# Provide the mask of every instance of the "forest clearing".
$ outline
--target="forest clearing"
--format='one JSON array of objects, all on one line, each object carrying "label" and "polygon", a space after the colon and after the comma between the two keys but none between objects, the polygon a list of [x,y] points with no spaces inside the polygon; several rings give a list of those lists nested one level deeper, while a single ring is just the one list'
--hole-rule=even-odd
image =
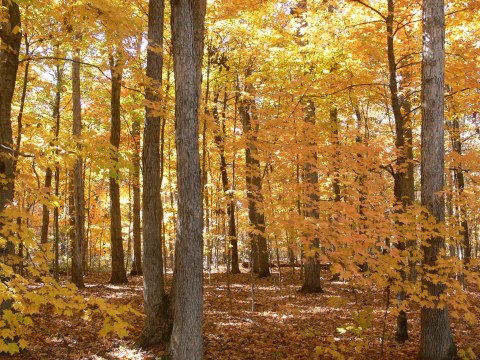
[{"label": "forest clearing", "polygon": [[477,359],[480,348],[480,0],[1,0],[0,13],[0,357],[24,359],[140,359],[187,360],[216,359],[406,359],[432,360]]}]

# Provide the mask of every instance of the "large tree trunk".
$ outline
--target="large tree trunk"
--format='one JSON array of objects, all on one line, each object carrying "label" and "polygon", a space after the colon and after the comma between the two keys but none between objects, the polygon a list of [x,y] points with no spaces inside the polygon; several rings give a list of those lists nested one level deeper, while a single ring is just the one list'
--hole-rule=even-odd
[{"label": "large tree trunk", "polygon": [[[0,214],[4,210],[7,205],[13,201],[14,177],[13,142],[13,138],[11,116],[12,103],[16,80],[17,75],[19,54],[22,34],[18,29],[21,28],[20,15],[18,6],[14,1],[6,0],[2,0],[2,6],[6,8],[6,15],[9,17],[4,19],[0,25],[0,35],[2,43],[2,48],[0,52],[0,157],[0,173],[7,183],[0,187]],[[6,262],[12,264],[13,260],[10,257],[15,255],[15,245],[9,239],[2,250],[2,254]],[[6,219],[0,219],[0,230],[2,229]]]},{"label": "large tree trunk", "polygon": [[72,92],[73,114],[73,136],[77,144],[77,152],[73,173],[73,193],[74,205],[75,231],[72,258],[72,269],[71,280],[76,286],[80,288],[84,287],[83,276],[83,256],[84,228],[85,218],[84,209],[85,205],[84,194],[83,161],[81,154],[82,147],[80,141],[82,128],[81,111],[80,76],[80,60],[77,49],[73,58],[72,69]]},{"label": "large tree trunk", "polygon": [[172,12],[171,20],[176,102],[175,112],[176,130],[178,197],[178,214],[177,237],[175,248],[175,258],[173,296],[174,323],[171,341],[171,351],[174,360],[185,359],[203,359],[202,319],[203,315],[203,250],[202,227],[202,187],[200,172],[200,161],[198,137],[198,118],[200,95],[204,24],[206,0],[171,0]]},{"label": "large tree trunk", "polygon": [[114,149],[113,159],[115,171],[110,176],[109,182],[110,194],[110,226],[111,248],[111,274],[110,283],[116,284],[128,283],[124,261],[124,254],[122,232],[121,210],[120,201],[119,168],[118,155],[120,142],[121,126],[120,100],[121,98],[121,86],[123,67],[121,63],[122,59],[115,59],[114,55],[110,55],[110,67],[112,79],[111,84],[111,123],[110,142]]},{"label": "large tree trunk", "polygon": [[[445,220],[445,202],[443,193],[444,179],[444,76],[445,54],[445,25],[444,0],[423,0],[423,47],[422,70],[422,126],[421,181],[421,202],[438,223],[442,224]],[[443,360],[456,358],[456,351],[451,331],[448,310],[445,301],[438,307],[439,298],[445,294],[445,285],[441,282],[433,282],[428,278],[438,276],[437,261],[440,253],[445,247],[445,239],[439,235],[431,235],[423,249],[424,255],[424,274],[423,285],[430,296],[436,298],[435,303],[421,309],[421,335],[419,360]]]},{"label": "large tree trunk", "polygon": [[[0,34],[2,45],[0,52],[0,166],[0,174],[3,178],[2,181],[7,181],[0,188],[0,232],[8,219],[4,218],[2,214],[8,204],[13,202],[15,173],[13,151],[13,138],[11,116],[12,101],[15,88],[18,66],[18,62],[21,40],[22,35],[20,31],[15,31],[21,28],[19,7],[15,2],[7,0],[2,0],[2,6],[5,7],[8,13],[8,18],[1,17],[3,20],[0,24]],[[7,238],[7,241],[4,248],[0,248],[0,261],[5,263],[10,266],[14,266],[15,244]],[[8,299],[0,302],[0,319],[6,310],[11,310],[13,303],[13,299]]]},{"label": "large tree trunk", "polygon": [[257,135],[259,128],[255,113],[254,89],[252,84],[248,84],[248,78],[252,73],[252,69],[247,69],[245,76],[245,80],[247,84],[245,88],[247,95],[239,101],[239,113],[242,123],[244,133],[246,137],[246,168],[247,172],[246,177],[249,222],[253,229],[249,234],[252,250],[252,264],[254,272],[258,272],[258,277],[266,277],[270,276],[269,261],[267,244],[267,240],[265,234],[265,218],[263,210],[262,180],[258,149],[257,146]]},{"label": "large tree trunk", "polygon": [[160,138],[160,93],[162,77],[163,58],[162,54],[164,17],[164,0],[149,0],[148,35],[149,46],[147,50],[147,65],[146,74],[148,78],[148,84],[146,88],[146,111],[144,129],[144,137],[142,158],[143,168],[143,249],[144,297],[145,321],[143,331],[138,341],[138,345],[145,346],[160,343],[169,339],[171,332],[171,321],[169,311],[168,299],[165,293],[164,282],[161,232],[162,216],[162,210],[160,192],[160,160],[160,152],[159,148]]}]

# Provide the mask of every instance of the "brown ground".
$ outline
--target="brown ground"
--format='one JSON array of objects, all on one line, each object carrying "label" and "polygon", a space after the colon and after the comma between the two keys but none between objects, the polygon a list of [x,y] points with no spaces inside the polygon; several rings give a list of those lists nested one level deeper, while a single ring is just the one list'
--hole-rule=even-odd
[{"label": "brown ground", "polygon": [[[271,279],[255,279],[255,312],[251,312],[251,294],[249,274],[232,275],[231,303],[226,289],[226,275],[222,273],[213,273],[210,280],[205,275],[205,320],[204,325],[205,359],[316,359],[315,348],[319,346],[328,346],[331,340],[335,346],[346,346],[347,351],[342,353],[354,359],[414,359],[419,345],[419,311],[411,311],[409,321],[411,340],[402,346],[395,342],[395,317],[388,314],[386,320],[386,337],[382,352],[381,347],[385,310],[386,291],[356,291],[356,295],[344,282],[323,281],[324,293],[309,295],[296,292],[301,285],[297,273],[293,275],[289,269],[282,269],[283,275],[282,287],[278,287],[278,275],[274,274]],[[163,352],[161,347],[140,351],[132,349],[134,340],[141,330],[142,320],[139,316],[128,319],[134,329],[126,339],[101,338],[98,334],[101,325],[94,321],[86,322],[79,316],[73,318],[53,317],[46,313],[34,317],[34,329],[28,336],[29,348],[21,354],[3,358],[25,359],[159,359]],[[142,311],[142,278],[132,277],[128,286],[113,286],[107,284],[108,274],[87,276],[86,281],[87,287],[83,293],[108,299],[116,303],[131,303],[137,310]],[[476,354],[480,356],[480,325],[469,327],[462,322],[453,323],[456,341],[459,348],[471,347]],[[352,312],[372,305],[374,318],[371,326],[356,337],[348,332],[342,335],[336,329],[352,323]]]}]

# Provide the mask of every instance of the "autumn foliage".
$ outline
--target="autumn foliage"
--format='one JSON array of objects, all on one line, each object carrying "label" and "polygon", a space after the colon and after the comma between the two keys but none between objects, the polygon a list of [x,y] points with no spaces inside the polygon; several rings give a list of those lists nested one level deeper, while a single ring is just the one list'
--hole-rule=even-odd
[{"label": "autumn foliage", "polygon": [[[254,333],[270,346],[248,353],[249,358],[343,358],[376,354],[380,359],[390,341],[405,358],[417,356],[398,335],[397,320],[403,318],[408,324],[408,337],[418,342],[420,309],[449,309],[459,356],[470,360],[480,348],[462,338],[459,329],[478,330],[480,153],[480,59],[480,1],[449,1],[445,3],[444,156],[444,188],[434,195],[444,199],[445,222],[438,220],[421,201],[422,117],[422,45],[422,5],[425,1],[388,0],[256,1],[215,0],[208,1],[203,38],[202,88],[198,111],[199,177],[178,163],[194,156],[177,153],[180,111],[185,104],[175,103],[184,84],[175,85],[174,44],[170,30],[171,6],[166,2],[163,47],[148,45],[148,1],[93,0],[89,1],[2,1],[0,17],[0,85],[1,157],[0,232],[0,352],[14,354],[28,348],[35,322],[48,316],[94,322],[101,336],[108,339],[127,338],[127,347],[133,344],[143,321],[138,278],[129,276],[132,299],[113,300],[104,291],[79,290],[69,281],[78,240],[78,211],[75,207],[75,174],[83,179],[85,224],[79,263],[90,284],[104,282],[112,270],[112,252],[121,271],[117,283],[125,283],[125,274],[141,274],[141,193],[152,184],[143,182],[145,114],[159,122],[160,202],[161,262],[165,289],[171,289],[170,273],[179,267],[175,252],[176,239],[200,243],[200,238],[179,231],[189,218],[179,207],[179,193],[184,202],[183,181],[194,179],[203,196],[203,272],[206,289],[204,338],[206,358],[240,358],[215,335],[223,325],[231,342],[236,340],[228,321],[241,323],[238,331]],[[3,115],[9,81],[7,59],[14,49],[9,41],[21,34],[10,116]],[[74,65],[80,66],[81,136],[74,135]],[[147,50],[162,57],[161,84],[146,76]],[[118,82],[120,138],[112,140],[113,81]],[[263,316],[271,321],[272,342],[245,319],[250,311],[252,324]],[[300,307],[313,317],[324,311],[333,322],[321,328],[307,320]],[[118,188],[119,206],[117,228],[112,226],[111,188]],[[434,238],[446,241],[431,264],[424,258]],[[307,283],[313,266],[320,270],[319,285],[312,292]],[[289,353],[284,340],[299,341],[305,352]],[[445,286],[438,296],[433,296],[428,284]],[[18,9],[21,22],[12,26],[13,10]],[[288,335],[275,328],[278,316]],[[374,346],[368,343],[374,336],[382,340]],[[221,319],[216,309],[221,308],[227,320]],[[291,327],[285,319],[299,318]],[[112,231],[119,242],[112,245]],[[181,254],[191,255],[188,245]],[[200,225],[200,201],[196,214]],[[248,335],[242,346],[249,347]]]}]

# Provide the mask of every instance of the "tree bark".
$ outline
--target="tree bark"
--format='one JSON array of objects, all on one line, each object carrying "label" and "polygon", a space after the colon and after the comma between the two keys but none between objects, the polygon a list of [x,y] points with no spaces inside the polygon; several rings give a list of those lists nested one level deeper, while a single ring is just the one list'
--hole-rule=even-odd
[{"label": "tree bark", "polygon": [[84,229],[85,217],[84,210],[85,206],[84,193],[83,164],[83,159],[81,154],[82,148],[80,141],[82,129],[81,108],[80,77],[80,62],[79,51],[77,48],[74,55],[72,65],[72,92],[73,114],[73,136],[77,144],[77,153],[73,171],[73,191],[74,207],[75,231],[72,258],[72,269],[71,280],[76,286],[80,288],[84,287],[83,276],[83,257]]},{"label": "tree bark", "polygon": [[[13,137],[11,115],[13,97],[17,75],[19,54],[22,35],[20,30],[21,26],[19,7],[14,1],[6,0],[2,0],[2,6],[5,7],[8,13],[8,19],[4,19],[0,25],[0,33],[2,44],[2,48],[0,52],[0,157],[0,173],[4,179],[5,184],[0,187],[0,212],[4,211],[7,205],[13,201],[15,176],[14,172],[13,143]],[[5,248],[1,249],[5,262],[12,264],[13,260],[11,257],[15,255],[15,247],[14,243],[7,239]],[[6,219],[0,219],[0,232],[4,225]]]},{"label": "tree bark", "polygon": [[133,207],[132,211],[133,213],[133,245],[134,259],[130,275],[143,275],[142,264],[141,231],[141,202],[140,179],[140,160],[139,153],[140,135],[139,131],[140,123],[135,119],[132,126],[132,136],[134,137],[135,145],[135,152],[133,158]]},{"label": "tree bark", "polygon": [[121,98],[121,85],[123,69],[121,54],[115,60],[114,55],[110,55],[111,87],[111,123],[110,142],[115,151],[112,157],[114,170],[110,175],[109,183],[110,197],[110,226],[111,248],[111,274],[110,283],[115,284],[121,284],[128,283],[124,261],[124,254],[122,232],[122,227],[120,197],[119,172],[118,152],[120,144],[121,124],[120,102]]},{"label": "tree bark", "polygon": [[[316,166],[317,158],[317,153],[315,149],[316,145],[314,141],[309,141],[308,146],[312,149],[308,151],[307,159],[304,165],[305,179],[307,186],[306,192],[307,198],[305,205],[305,218],[307,222],[306,238],[308,243],[308,248],[306,252],[308,255],[305,262],[303,285],[300,291],[307,293],[317,293],[322,291],[320,280],[320,266],[319,253],[320,241],[315,229],[315,225],[319,218],[318,205],[319,200],[318,191],[318,174]],[[307,99],[304,104],[304,110],[305,114],[304,121],[307,126],[307,136],[312,133],[315,123],[315,106],[312,99]]]},{"label": "tree bark", "polygon": [[260,163],[258,156],[257,139],[257,135],[259,128],[255,112],[254,88],[252,84],[248,84],[248,77],[253,74],[251,68],[246,70],[245,79],[246,83],[245,90],[248,94],[239,101],[239,113],[243,129],[246,139],[246,156],[245,154],[247,172],[246,177],[249,222],[253,229],[249,234],[252,250],[252,263],[253,271],[258,273],[259,277],[270,277],[267,241],[265,234],[265,218],[263,208],[262,181]]},{"label": "tree bark", "polygon": [[146,113],[145,117],[143,151],[142,155],[143,171],[143,181],[144,185],[142,197],[143,207],[143,257],[145,321],[142,334],[138,340],[137,344],[143,346],[161,343],[169,340],[171,332],[171,319],[169,311],[168,298],[165,292],[164,283],[161,232],[162,214],[160,190],[160,153],[159,149],[160,137],[160,93],[162,78],[163,57],[162,55],[163,47],[164,7],[163,0],[149,0],[148,32],[147,65],[146,74],[148,78],[148,84],[146,88]]},{"label": "tree bark", "polygon": [[[41,239],[41,244],[47,244],[48,242],[48,236],[50,217],[50,212],[48,206],[44,204],[42,207],[42,216]],[[45,188],[48,189],[47,192],[48,196],[50,194],[50,190],[52,183],[52,174],[53,176],[52,170],[49,166],[46,170],[45,179]]]},{"label": "tree bark", "polygon": [[[304,234],[308,248],[305,252],[308,254],[305,260],[303,284],[300,291],[308,293],[315,293],[322,292],[320,281],[320,272],[319,249],[320,242],[315,230],[315,224],[319,217],[318,208],[318,204],[319,198],[317,193],[318,183],[318,174],[316,164],[318,157],[317,153],[315,149],[316,145],[314,140],[309,140],[307,145],[308,149],[306,159],[304,166],[307,199],[305,205],[305,210],[306,230]],[[307,27],[307,22],[305,18],[305,13],[307,9],[307,0],[299,0],[291,12],[297,23],[297,37],[299,46],[307,45],[303,38],[303,30]],[[304,135],[308,138],[315,125],[315,114],[316,110],[314,102],[311,98],[306,97],[302,102],[306,132]]]},{"label": "tree bark", "polygon": [[[465,266],[469,265],[471,258],[471,246],[469,236],[469,230],[467,216],[467,212],[464,205],[458,205],[459,220],[461,228],[462,241],[463,259]],[[450,131],[453,150],[459,157],[462,156],[462,146],[460,124],[457,118],[452,120]],[[459,198],[461,198],[465,187],[465,183],[464,174],[461,163],[454,166],[454,180]]]},{"label": "tree bark", "polygon": [[202,319],[203,315],[203,288],[202,185],[200,171],[200,159],[198,137],[198,116],[201,91],[201,79],[204,24],[206,0],[171,0],[172,13],[171,18],[176,104],[175,108],[176,130],[178,197],[178,214],[177,237],[175,248],[175,258],[173,296],[174,323],[170,347],[173,359],[203,359]]},{"label": "tree bark", "polygon": [[[413,153],[411,148],[412,144],[407,142],[410,137],[407,137],[406,120],[409,114],[402,114],[402,102],[408,102],[408,98],[401,99],[399,95],[397,72],[397,64],[394,45],[395,35],[394,27],[395,5],[394,0],[388,0],[388,16],[385,18],[387,31],[387,51],[389,75],[389,86],[392,111],[394,116],[396,137],[395,141],[396,153],[396,168],[393,172],[395,205],[397,214],[405,213],[406,207],[413,203],[413,171],[412,167]],[[408,338],[408,332],[407,313],[402,309],[397,317],[397,324],[396,339],[400,342],[405,342]],[[406,292],[402,289],[397,294],[397,301],[400,304],[406,300]],[[407,247],[406,241],[399,240],[396,245],[401,251],[405,251]],[[404,282],[407,278],[407,272],[401,269],[401,277]],[[408,163],[406,155],[411,155],[412,159]]]},{"label": "tree bark", "polygon": [[[58,64],[56,66],[56,89],[54,105],[55,123],[55,142],[58,142],[60,127],[60,112],[61,90],[63,75],[63,68],[62,70]],[[60,238],[59,215],[59,207],[55,205],[53,214],[54,236],[54,264],[53,269],[54,277],[58,282],[59,262],[59,246]],[[55,167],[54,180],[55,178],[55,195],[58,200],[59,194],[60,172],[59,166],[57,161]],[[58,155],[58,147],[55,151],[55,154]]]},{"label": "tree bark", "polygon": [[[217,126],[215,136],[215,142],[220,153],[220,167],[222,186],[224,194],[230,199],[227,206],[228,224],[228,236],[231,258],[231,273],[236,274],[240,272],[238,257],[237,236],[235,222],[235,203],[232,194],[228,194],[230,189],[228,180],[227,167],[224,144],[225,140],[224,136],[225,132],[225,111],[222,112],[222,121],[220,124],[220,117],[218,108],[219,100],[219,91],[214,93],[214,103],[213,116]],[[225,91],[224,100],[224,108],[226,105],[227,96]]]},{"label": "tree bark", "polygon": [[[440,225],[445,222],[445,201],[442,193],[444,184],[444,77],[445,55],[445,23],[444,0],[424,0],[422,13],[423,27],[422,87],[422,128],[421,139],[422,143],[421,164],[421,202]],[[439,276],[436,267],[440,251],[445,248],[445,239],[439,235],[430,235],[423,249],[424,257],[424,271],[423,286],[435,300],[431,307],[421,307],[421,332],[419,360],[440,360],[456,358],[456,351],[450,327],[450,323],[447,305],[443,301],[439,308],[439,297],[445,294],[445,284],[441,282],[432,282],[429,277]]]}]

